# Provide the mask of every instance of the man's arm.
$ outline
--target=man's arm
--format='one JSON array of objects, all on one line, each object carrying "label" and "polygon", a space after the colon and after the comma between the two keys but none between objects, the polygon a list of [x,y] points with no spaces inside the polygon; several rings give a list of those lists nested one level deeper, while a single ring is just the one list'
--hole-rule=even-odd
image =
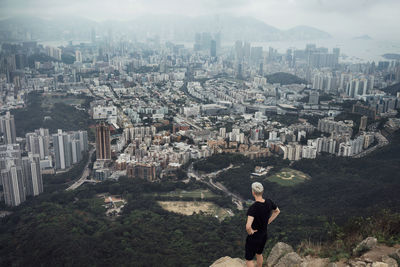
[{"label": "man's arm", "polygon": [[272,223],[272,221],[274,221],[279,214],[280,212],[279,208],[277,207],[276,209],[272,211],[271,215],[268,221],[268,224]]},{"label": "man's arm", "polygon": [[253,230],[251,226],[254,220],[254,217],[253,216],[249,216],[247,217],[246,230],[249,235],[255,234],[253,233],[257,232],[257,230]]}]

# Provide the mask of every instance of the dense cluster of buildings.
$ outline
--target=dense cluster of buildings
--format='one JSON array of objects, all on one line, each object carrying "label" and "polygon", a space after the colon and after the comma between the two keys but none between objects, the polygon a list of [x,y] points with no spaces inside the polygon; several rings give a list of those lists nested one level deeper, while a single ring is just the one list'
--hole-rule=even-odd
[{"label": "dense cluster of buildings", "polygon": [[14,116],[8,112],[0,118],[0,133],[2,137],[0,143],[0,184],[3,188],[3,198],[6,204],[10,206],[16,206],[25,201],[28,196],[37,196],[43,192],[43,186],[42,173],[54,173],[54,164],[56,170],[65,170],[81,160],[83,152],[88,150],[87,131],[78,131],[65,133],[60,130],[51,136],[48,129],[39,128],[33,132],[26,133],[25,138],[17,138],[16,133]]},{"label": "dense cluster of buildings", "polygon": [[52,135],[53,146],[54,152],[55,169],[60,170],[64,170],[69,168],[74,164],[79,162],[82,158],[82,153],[88,150],[88,139],[86,131],[82,131],[64,132],[60,129],[56,133]]},{"label": "dense cluster of buildings", "polygon": [[[323,153],[345,156],[357,156],[376,142],[375,133],[368,130],[368,125],[381,117],[393,117],[397,112],[400,96],[388,95],[378,89],[400,80],[400,65],[399,61],[358,63],[346,62],[338,48],[329,49],[309,43],[304,49],[292,48],[283,53],[272,47],[266,48],[246,41],[238,40],[230,46],[222,47],[222,35],[218,32],[201,32],[194,36],[193,48],[167,41],[163,45],[158,36],[148,37],[145,43],[109,36],[98,37],[91,33],[90,42],[60,46],[45,46],[32,41],[18,44],[2,44],[0,55],[0,112],[5,115],[0,117],[1,142],[6,145],[23,144],[22,148],[31,156],[33,162],[39,162],[39,170],[46,173],[50,170],[65,171],[81,160],[83,152],[88,150],[87,131],[49,133],[47,129],[39,129],[25,135],[25,140],[17,140],[13,117],[8,111],[25,106],[28,92],[37,91],[48,94],[89,96],[94,99],[89,106],[75,105],[79,109],[87,111],[95,122],[94,128],[96,155],[92,175],[95,179],[102,180],[123,175],[153,181],[172,174],[190,161],[208,157],[217,153],[238,153],[253,158],[264,157],[276,154],[287,160],[312,159]],[[348,120],[338,121],[334,118],[342,112],[347,101],[358,101],[347,111],[361,116],[359,127],[355,128],[356,122]],[[284,80],[277,82],[267,74],[279,73],[296,75],[298,79],[294,83]],[[22,165],[15,161],[14,168]],[[389,120],[394,126],[397,121]]]}]

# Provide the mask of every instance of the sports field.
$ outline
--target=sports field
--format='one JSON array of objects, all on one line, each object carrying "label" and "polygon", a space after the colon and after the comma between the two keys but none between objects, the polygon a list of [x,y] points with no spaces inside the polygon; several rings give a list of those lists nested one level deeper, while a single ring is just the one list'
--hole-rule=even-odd
[{"label": "sports field", "polygon": [[168,211],[181,214],[190,216],[195,213],[199,213],[201,212],[205,214],[214,216],[220,220],[222,220],[228,216],[233,216],[232,212],[222,208],[215,204],[211,202],[195,201],[158,201],[159,205],[164,209]]},{"label": "sports field", "polygon": [[200,189],[196,190],[189,191],[181,190],[177,190],[169,192],[163,193],[157,193],[153,194],[153,196],[166,197],[171,197],[190,198],[205,199],[216,198],[214,197],[218,196],[209,190],[205,190]]},{"label": "sports field", "polygon": [[77,105],[82,104],[86,101],[83,99],[82,99],[71,96],[65,97],[67,96],[59,96],[47,95],[42,98],[42,107],[49,108],[58,103],[62,103],[70,105]]},{"label": "sports field", "polygon": [[285,186],[293,186],[311,178],[310,176],[300,171],[288,168],[284,168],[279,172],[265,178],[266,181],[269,181],[277,183],[280,185]]}]

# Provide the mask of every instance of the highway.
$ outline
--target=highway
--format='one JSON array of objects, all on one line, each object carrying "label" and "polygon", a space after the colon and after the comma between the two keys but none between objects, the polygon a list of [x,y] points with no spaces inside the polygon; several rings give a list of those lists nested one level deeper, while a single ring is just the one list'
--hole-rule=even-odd
[{"label": "highway", "polygon": [[87,180],[87,179],[90,173],[89,165],[93,154],[95,150],[94,148],[90,150],[88,160],[82,173],[80,178],[76,181],[70,186],[66,189],[67,191],[71,190],[75,190],[77,188],[85,182],[95,182],[97,181]]},{"label": "highway", "polygon": [[389,141],[379,132],[375,132],[374,136],[375,138],[378,142],[378,144],[365,150],[358,154],[351,156],[354,158],[359,158],[363,157],[379,148],[380,148],[389,144]]},{"label": "highway", "polygon": [[226,195],[231,197],[232,198],[232,202],[236,205],[239,210],[243,210],[243,205],[244,199],[242,198],[238,195],[230,191],[224,186],[220,183],[219,182],[215,182],[212,180],[220,174],[220,173],[228,170],[232,168],[236,168],[239,166],[235,167],[231,164],[231,165],[223,169],[207,174],[198,174],[193,168],[193,163],[190,165],[188,169],[188,177],[192,177],[196,179],[196,180],[206,184],[209,186],[221,191]]}]

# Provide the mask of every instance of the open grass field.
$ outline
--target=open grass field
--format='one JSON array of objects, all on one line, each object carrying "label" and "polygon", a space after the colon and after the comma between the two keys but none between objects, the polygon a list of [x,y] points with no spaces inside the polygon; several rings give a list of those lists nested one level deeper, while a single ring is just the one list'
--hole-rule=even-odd
[{"label": "open grass field", "polygon": [[214,216],[220,220],[222,220],[227,217],[233,215],[232,213],[227,210],[222,208],[215,204],[211,202],[185,201],[158,201],[159,205],[164,209],[168,211],[181,214],[190,216],[194,213],[198,213],[202,212],[209,215]]},{"label": "open grass field", "polygon": [[177,190],[165,193],[154,193],[153,196],[168,197],[172,197],[189,198],[208,199],[214,198],[218,196],[209,190],[199,189],[197,190],[189,191],[181,190]]},{"label": "open grass field", "polygon": [[279,172],[265,178],[265,180],[272,182],[278,183],[279,185],[286,186],[293,186],[311,178],[310,176],[300,171],[288,168],[284,168]]},{"label": "open grass field", "polygon": [[63,103],[69,105],[73,104],[74,105],[82,104],[86,101],[83,99],[72,97],[62,97],[50,95],[47,95],[42,97],[42,107],[46,108],[50,108],[55,104],[59,103]]}]

